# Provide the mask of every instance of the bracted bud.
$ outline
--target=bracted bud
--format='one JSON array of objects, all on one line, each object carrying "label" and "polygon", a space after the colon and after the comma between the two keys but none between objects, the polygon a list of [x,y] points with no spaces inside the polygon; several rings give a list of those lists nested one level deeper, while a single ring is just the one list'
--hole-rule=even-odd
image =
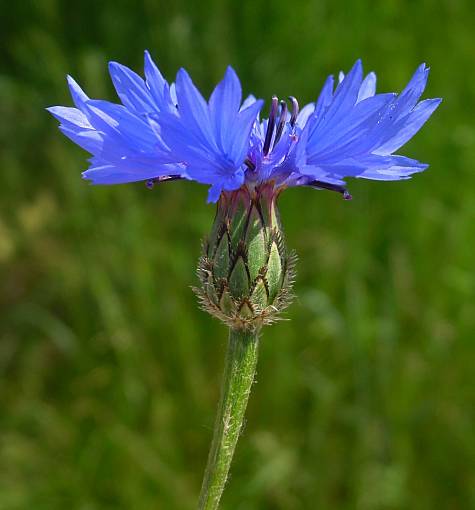
[{"label": "bracted bud", "polygon": [[245,186],[235,191],[222,193],[217,206],[217,212],[210,236],[203,245],[203,252],[199,262],[198,275],[202,285],[201,289],[195,289],[203,308],[232,328],[245,329],[255,329],[278,319],[279,313],[290,304],[292,297],[292,287],[296,257],[294,253],[287,253],[276,203],[278,192],[270,182],[250,190]]}]

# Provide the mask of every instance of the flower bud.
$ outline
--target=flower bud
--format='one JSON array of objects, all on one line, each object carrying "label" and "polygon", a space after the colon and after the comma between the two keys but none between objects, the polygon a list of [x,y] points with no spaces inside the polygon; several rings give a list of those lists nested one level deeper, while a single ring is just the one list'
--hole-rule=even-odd
[{"label": "flower bud", "polygon": [[268,183],[252,190],[243,187],[235,191],[222,193],[217,206],[217,212],[210,236],[203,245],[203,252],[199,262],[198,273],[202,287],[195,290],[204,309],[233,328],[259,328],[263,325],[274,322],[282,310],[289,305],[292,297],[291,289],[294,277],[295,253],[287,254],[276,202],[278,193],[272,184]]}]

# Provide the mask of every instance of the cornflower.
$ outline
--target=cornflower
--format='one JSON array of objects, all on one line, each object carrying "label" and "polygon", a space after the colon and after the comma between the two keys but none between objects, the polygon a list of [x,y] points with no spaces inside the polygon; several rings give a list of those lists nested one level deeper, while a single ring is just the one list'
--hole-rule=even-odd
[{"label": "cornflower", "polygon": [[145,52],[144,79],[123,65],[113,62],[109,64],[110,75],[122,105],[89,98],[72,78],[67,78],[75,107],[55,106],[47,109],[61,122],[59,128],[65,135],[92,155],[89,168],[81,175],[94,184],[105,185],[144,181],[149,188],[165,181],[186,179],[209,185],[208,202],[217,203],[216,216],[210,233],[204,244],[197,271],[202,287],[195,289],[202,307],[227,325],[230,332],[220,401],[213,438],[200,497],[199,508],[209,510],[218,508],[242,424],[256,368],[259,337],[262,326],[276,320],[291,300],[296,256],[287,250],[276,202],[280,193],[288,187],[304,186],[341,193],[344,199],[351,199],[344,179],[350,177],[385,181],[404,180],[426,169],[428,165],[395,152],[418,132],[440,103],[440,99],[419,100],[426,86],[429,69],[421,63],[401,93],[376,93],[376,75],[372,72],[364,76],[361,61],[357,60],[346,76],[340,72],[336,86],[333,76],[328,77],[317,100],[300,109],[297,99],[291,96],[286,100],[271,99],[268,118],[259,118],[264,102],[250,95],[243,101],[240,81],[231,66],[206,102],[184,69],[179,69],[174,84],[165,80],[149,54]]}]

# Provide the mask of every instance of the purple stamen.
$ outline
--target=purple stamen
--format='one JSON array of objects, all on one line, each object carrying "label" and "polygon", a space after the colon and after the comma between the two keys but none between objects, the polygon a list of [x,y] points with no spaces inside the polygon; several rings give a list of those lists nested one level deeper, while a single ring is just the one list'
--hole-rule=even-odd
[{"label": "purple stamen", "polygon": [[290,120],[290,124],[293,128],[295,124],[298,116],[299,110],[299,106],[298,102],[296,98],[292,96],[290,96],[287,98],[291,101],[292,105],[292,112]]},{"label": "purple stamen", "polygon": [[328,190],[337,192],[343,195],[344,200],[351,200],[352,198],[351,194],[348,191],[345,187],[340,185],[332,184],[317,180],[313,181],[309,183],[310,186],[322,189],[326,189]]},{"label": "purple stamen", "polygon": [[275,123],[278,107],[278,100],[277,96],[273,96],[272,99],[269,116],[267,128],[263,149],[264,156],[268,155],[273,134],[274,133]]},{"label": "purple stamen", "polygon": [[165,176],[161,176],[157,178],[158,182],[160,182],[180,180],[184,179],[182,176],[178,175],[167,175]]},{"label": "purple stamen", "polygon": [[184,178],[179,175],[167,175],[163,176],[160,176],[155,178],[149,179],[146,182],[146,187],[149,189],[153,189],[154,185],[157,183],[179,180],[183,179]]},{"label": "purple stamen", "polygon": [[280,106],[281,108],[279,122],[277,127],[276,134],[274,139],[273,148],[277,144],[281,137],[286,120],[287,114],[287,105],[285,101],[281,100],[280,102]]},{"label": "purple stamen", "polygon": [[244,162],[245,165],[252,171],[254,171],[256,167],[256,165],[249,159],[251,158],[246,158]]}]

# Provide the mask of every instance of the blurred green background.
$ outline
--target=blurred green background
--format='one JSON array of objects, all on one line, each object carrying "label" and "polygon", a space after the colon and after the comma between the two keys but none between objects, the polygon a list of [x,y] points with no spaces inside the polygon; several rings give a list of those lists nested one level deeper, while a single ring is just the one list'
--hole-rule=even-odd
[{"label": "blurred green background", "polygon": [[194,509],[213,426],[227,330],[198,309],[192,290],[201,240],[211,226],[215,208],[206,204],[206,187],[191,183],[167,183],[150,191],[141,184],[112,187],[90,187],[79,178],[88,156],[59,133],[56,121],[45,112],[46,105],[71,104],[65,81],[66,72],[74,75],[92,97],[116,100],[107,72],[107,60],[117,60],[141,72],[143,49],[148,48],[169,80],[182,65],[207,95],[230,63],[238,70],[245,92],[262,97],[296,95],[302,103],[313,101],[328,74],[348,69],[357,57],[379,75],[379,91],[400,91],[420,61],[432,66],[426,97],[444,97],[444,102],[422,131],[400,153],[431,163],[429,171],[403,183],[350,182],[353,202],[344,202],[338,194],[307,189],[287,190],[279,202],[289,244],[299,252],[297,299],[287,313],[289,320],[264,331],[258,375],[222,509],[467,510],[475,507],[475,278],[474,269],[475,203],[475,12],[469,0],[253,1],[212,0],[190,1],[1,1],[0,54],[0,510]]}]

